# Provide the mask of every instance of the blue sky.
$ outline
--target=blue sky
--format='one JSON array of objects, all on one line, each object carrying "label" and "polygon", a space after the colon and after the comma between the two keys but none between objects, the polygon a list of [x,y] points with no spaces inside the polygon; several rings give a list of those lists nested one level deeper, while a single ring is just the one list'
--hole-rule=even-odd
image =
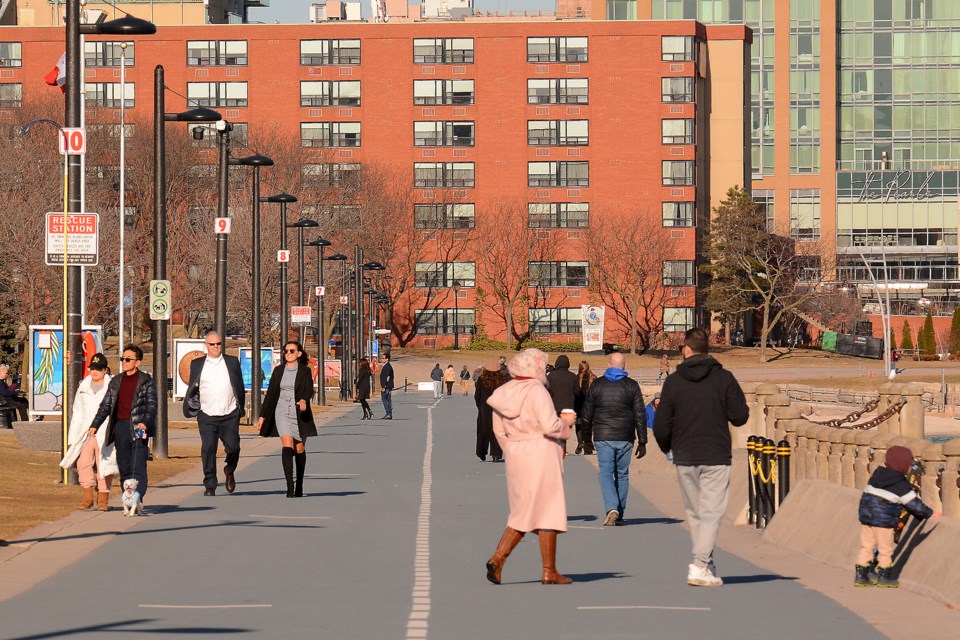
[{"label": "blue sky", "polygon": [[[308,23],[308,8],[315,0],[271,0],[270,8],[251,9],[249,17],[251,21],[258,21],[268,23],[278,22],[283,23]],[[555,0],[475,0],[475,8],[482,11],[493,10],[505,11],[510,10],[537,9],[553,9],[555,5]],[[363,10],[364,16],[369,13],[370,0],[360,0],[364,6]]]}]

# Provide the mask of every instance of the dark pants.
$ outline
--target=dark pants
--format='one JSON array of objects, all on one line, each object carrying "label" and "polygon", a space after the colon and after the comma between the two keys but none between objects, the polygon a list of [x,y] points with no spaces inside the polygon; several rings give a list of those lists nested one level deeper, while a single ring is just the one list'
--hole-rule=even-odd
[{"label": "dark pants", "polygon": [[218,444],[218,440],[223,443],[225,454],[224,473],[234,473],[240,457],[239,410],[235,410],[231,413],[223,416],[209,416],[201,411],[198,415],[198,423],[201,442],[201,458],[204,475],[204,488],[209,489],[216,489],[218,485],[216,463]]},{"label": "dark pants", "polygon": [[451,396],[452,394],[452,390],[454,382],[450,381],[446,381],[447,396]]},{"label": "dark pants", "polygon": [[392,389],[390,390],[382,390],[380,396],[381,394],[381,400],[384,408],[385,416],[392,417]]},{"label": "dark pants", "polygon": [[148,487],[147,476],[147,461],[148,453],[147,440],[135,437],[131,430],[132,426],[128,420],[120,420],[115,423],[114,434],[117,461],[121,482],[131,478],[138,480],[137,490],[143,499],[146,495]]},{"label": "dark pants", "polygon": [[7,405],[16,409],[19,415],[21,421],[28,421],[29,419],[28,411],[29,405],[28,401],[22,398],[16,397],[6,399]]}]

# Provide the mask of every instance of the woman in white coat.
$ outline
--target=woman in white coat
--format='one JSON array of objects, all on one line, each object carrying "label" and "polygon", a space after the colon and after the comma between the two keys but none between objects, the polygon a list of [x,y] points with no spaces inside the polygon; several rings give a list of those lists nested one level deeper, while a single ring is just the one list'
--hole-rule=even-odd
[{"label": "woman in white coat", "polygon": [[91,359],[89,366],[89,375],[81,381],[75,396],[68,437],[69,449],[61,465],[69,467],[75,459],[83,497],[77,508],[84,510],[91,508],[96,503],[99,511],[107,511],[112,477],[119,472],[114,444],[103,446],[109,430],[101,428],[95,437],[88,437],[89,427],[104,397],[111,377],[107,374],[108,364],[106,357],[101,353],[96,353]]}]

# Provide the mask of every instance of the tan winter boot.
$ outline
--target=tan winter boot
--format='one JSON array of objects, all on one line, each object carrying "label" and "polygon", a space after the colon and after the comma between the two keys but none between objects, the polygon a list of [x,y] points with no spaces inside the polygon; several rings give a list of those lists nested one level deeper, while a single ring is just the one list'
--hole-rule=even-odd
[{"label": "tan winter boot", "polygon": [[78,506],[78,510],[86,510],[91,508],[94,503],[95,488],[91,487],[82,487],[82,498]]},{"label": "tan winter boot", "polygon": [[539,536],[543,569],[541,584],[571,584],[572,580],[559,574],[556,569],[556,555],[557,531],[539,530]]},{"label": "tan winter boot", "polygon": [[501,584],[501,571],[506,559],[517,545],[522,539],[525,533],[507,527],[501,538],[496,551],[486,564],[487,572],[487,579],[494,584]]},{"label": "tan winter boot", "polygon": [[98,492],[97,497],[97,502],[98,510],[106,513],[109,509],[108,505],[110,494],[109,492]]}]

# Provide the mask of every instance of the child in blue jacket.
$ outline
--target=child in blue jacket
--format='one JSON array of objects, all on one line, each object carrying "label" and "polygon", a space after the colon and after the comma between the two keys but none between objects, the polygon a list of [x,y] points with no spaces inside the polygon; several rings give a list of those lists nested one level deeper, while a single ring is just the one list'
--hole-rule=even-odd
[{"label": "child in blue jacket", "polygon": [[[872,475],[863,493],[859,506],[859,520],[861,524],[861,548],[857,560],[854,586],[898,587],[899,583],[892,575],[892,557],[894,550],[894,531],[903,507],[918,519],[939,518],[942,514],[933,511],[921,501],[906,477],[912,464],[913,455],[909,448],[894,445],[886,451],[885,466],[879,467]],[[873,573],[872,563],[875,549],[877,550],[877,574]]]}]

